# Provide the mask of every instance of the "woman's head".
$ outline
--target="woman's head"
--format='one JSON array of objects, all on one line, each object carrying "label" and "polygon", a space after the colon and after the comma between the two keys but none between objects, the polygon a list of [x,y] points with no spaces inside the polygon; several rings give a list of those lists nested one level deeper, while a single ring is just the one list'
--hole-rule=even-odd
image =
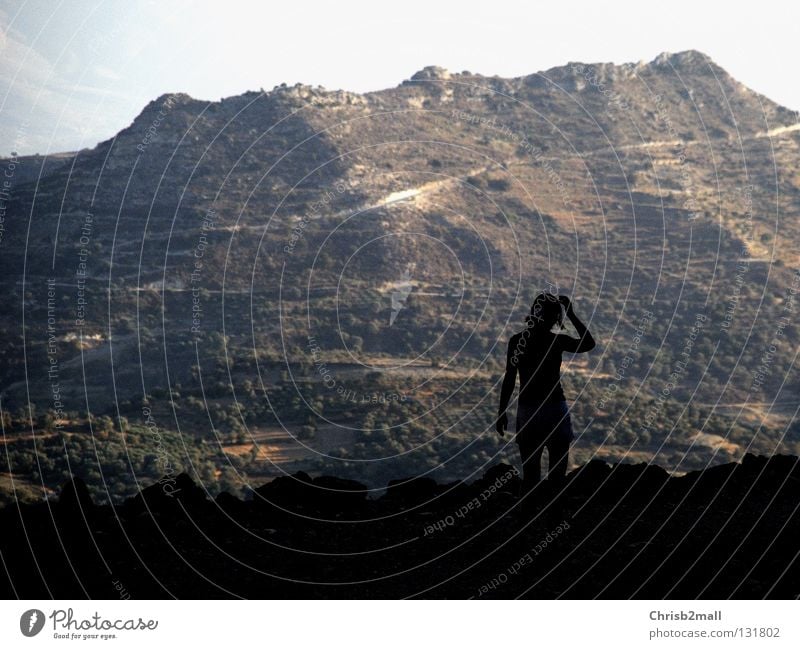
[{"label": "woman's head", "polygon": [[546,330],[550,330],[557,326],[563,329],[563,322],[564,314],[562,305],[557,296],[550,293],[543,292],[536,296],[531,307],[530,314],[526,318],[527,325]]}]

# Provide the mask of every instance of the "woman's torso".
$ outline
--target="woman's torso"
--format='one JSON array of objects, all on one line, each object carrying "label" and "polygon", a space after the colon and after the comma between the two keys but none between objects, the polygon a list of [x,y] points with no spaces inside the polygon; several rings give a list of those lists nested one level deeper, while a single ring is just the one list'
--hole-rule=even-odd
[{"label": "woman's torso", "polygon": [[527,405],[564,401],[565,399],[560,379],[562,351],[557,335],[549,331],[539,331],[534,328],[530,328],[516,336],[516,345],[519,350],[517,367],[520,383],[519,403]]}]

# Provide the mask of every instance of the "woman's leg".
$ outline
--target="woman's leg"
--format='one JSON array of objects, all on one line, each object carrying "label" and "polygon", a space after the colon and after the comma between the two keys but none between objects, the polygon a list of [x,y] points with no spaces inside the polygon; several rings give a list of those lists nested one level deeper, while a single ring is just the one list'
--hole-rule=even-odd
[{"label": "woman's leg", "polygon": [[562,434],[554,433],[551,437],[548,443],[549,459],[549,464],[548,481],[556,483],[561,483],[565,480],[568,465],[569,449],[570,440]]},{"label": "woman's leg", "polygon": [[517,436],[517,440],[519,447],[522,460],[523,474],[523,489],[525,493],[529,492],[539,483],[541,475],[541,458],[543,451],[543,444],[537,440],[535,435],[530,431],[523,429]]},{"label": "woman's leg", "polygon": [[570,415],[567,406],[564,404],[559,406],[548,441],[549,465],[548,480],[558,483],[564,482],[568,466],[569,447],[573,437]]}]

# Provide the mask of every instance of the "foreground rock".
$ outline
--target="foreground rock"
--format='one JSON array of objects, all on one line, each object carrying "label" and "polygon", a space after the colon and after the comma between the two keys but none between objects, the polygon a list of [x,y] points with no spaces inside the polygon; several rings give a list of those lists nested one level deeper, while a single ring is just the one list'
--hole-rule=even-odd
[{"label": "foreground rock", "polygon": [[566,488],[556,493],[545,481],[530,496],[520,497],[520,480],[512,466],[494,465],[476,482],[439,485],[426,477],[393,480],[383,495],[370,494],[363,484],[334,477],[284,476],[258,488],[247,501],[223,493],[214,500],[186,475],[148,487],[118,508],[94,505],[80,479],[64,484],[59,502],[2,510],[0,548],[11,580],[2,582],[5,597],[115,597],[115,582],[134,598],[188,598],[225,597],[278,598],[405,597],[658,598],[797,597],[800,586],[796,541],[799,530],[800,470],[796,456],[747,457],[739,464],[727,464],[675,478],[653,465],[609,465],[595,460],[569,474]]}]

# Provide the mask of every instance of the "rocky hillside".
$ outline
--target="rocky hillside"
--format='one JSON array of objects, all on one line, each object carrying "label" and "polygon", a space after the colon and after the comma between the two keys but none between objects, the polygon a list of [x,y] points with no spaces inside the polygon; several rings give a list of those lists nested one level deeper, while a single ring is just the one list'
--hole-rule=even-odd
[{"label": "rocky hillside", "polygon": [[297,84],[208,102],[173,93],[152,101],[129,127],[92,149],[63,157],[4,196],[0,283],[5,294],[0,379],[10,474],[54,486],[75,471],[95,490],[111,475],[114,497],[128,495],[139,477],[157,478],[168,466],[189,471],[214,488],[235,490],[285,470],[342,475],[378,486],[398,475],[425,472],[447,480],[469,476],[500,460],[515,462],[514,446],[496,439],[491,428],[506,345],[537,291],[547,288],[569,293],[601,343],[593,354],[565,363],[565,381],[579,437],[576,459],[653,459],[676,473],[740,459],[747,453],[798,452],[795,295],[800,284],[797,247],[800,206],[800,132],[795,114],[743,86],[702,53],[690,51],[626,65],[574,63],[512,80],[428,67],[394,88],[362,95]]}]

